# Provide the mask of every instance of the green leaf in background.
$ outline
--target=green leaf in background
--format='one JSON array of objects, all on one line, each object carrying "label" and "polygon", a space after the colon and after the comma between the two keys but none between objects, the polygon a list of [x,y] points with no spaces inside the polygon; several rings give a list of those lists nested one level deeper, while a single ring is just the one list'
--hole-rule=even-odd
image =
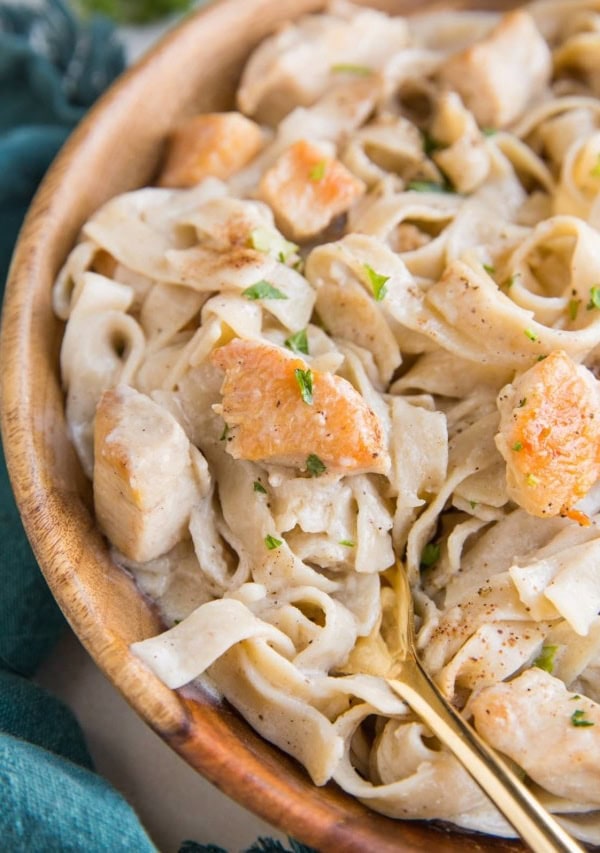
[{"label": "green leaf in background", "polygon": [[73,6],[81,14],[85,16],[92,14],[102,14],[122,24],[143,24],[159,19],[168,15],[185,12],[191,7],[193,0],[73,0]]}]

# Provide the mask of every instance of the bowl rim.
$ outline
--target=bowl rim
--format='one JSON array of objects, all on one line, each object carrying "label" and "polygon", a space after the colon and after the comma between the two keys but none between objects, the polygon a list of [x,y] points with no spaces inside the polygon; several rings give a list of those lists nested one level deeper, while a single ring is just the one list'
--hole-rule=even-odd
[{"label": "bowl rim", "polygon": [[[5,290],[0,337],[0,397],[2,437],[9,475],[24,527],[46,581],[69,623],[98,666],[139,715],[190,764],[234,800],[277,827],[324,851],[361,853],[365,851],[421,851],[436,843],[438,851],[503,849],[523,850],[519,842],[451,830],[429,822],[401,821],[381,816],[343,792],[327,800],[288,756],[267,744],[274,757],[272,767],[255,751],[252,740],[264,741],[243,722],[236,733],[225,733],[222,706],[200,704],[185,690],[174,692],[165,688],[132,657],[123,659],[123,643],[96,630],[96,611],[87,609],[87,591],[77,581],[77,567],[86,535],[94,537],[91,557],[101,560],[105,544],[80,511],[71,529],[56,530],[55,520],[65,518],[65,506],[74,507],[54,487],[47,457],[40,457],[39,404],[33,394],[47,378],[60,384],[56,346],[38,340],[34,333],[47,316],[49,293],[39,293],[49,281],[43,267],[57,267],[58,259],[53,242],[62,219],[61,210],[73,195],[68,181],[91,159],[144,86],[145,79],[176,57],[181,39],[195,39],[202,31],[229,25],[250,6],[249,0],[213,0],[177,25],[109,87],[69,137],[43,179],[26,216],[14,252]],[[416,8],[486,8],[515,6],[513,0],[430,0],[396,0],[397,11],[412,4]],[[269,6],[315,8],[325,5],[323,0],[252,0],[254,15]],[[394,0],[357,0],[360,4],[394,8]],[[64,423],[49,424],[51,444],[56,430],[64,441]],[[45,374],[32,382],[34,365],[44,364]],[[280,765],[291,771],[291,781],[280,778]],[[214,732],[220,733],[224,743],[215,743]],[[74,235],[77,223],[67,222]],[[242,770],[235,762],[244,758]]]}]

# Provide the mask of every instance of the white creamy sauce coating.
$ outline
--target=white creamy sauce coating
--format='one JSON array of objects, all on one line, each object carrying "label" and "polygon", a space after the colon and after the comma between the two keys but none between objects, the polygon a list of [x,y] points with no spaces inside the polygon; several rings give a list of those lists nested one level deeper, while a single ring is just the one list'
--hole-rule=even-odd
[{"label": "white creamy sauce coating", "polygon": [[427,670],[485,738],[520,767],[537,794],[581,840],[600,845],[600,397],[597,380],[600,346],[600,9],[594,0],[542,0],[509,14],[443,12],[402,19],[336,0],[325,11],[290,24],[258,46],[242,74],[236,111],[196,118],[175,135],[157,186],[115,197],[91,218],[54,286],[54,310],[67,323],[61,356],[69,428],[83,467],[93,481],[98,522],[114,546],[115,558],[158,605],[169,630],[133,645],[133,651],[173,689],[201,678],[236,707],[257,731],[301,762],[317,785],[332,780],[379,812],[398,818],[440,819],[495,835],[513,832],[448,751],[433,746],[426,730],[385,684],[395,656],[394,571],[409,571],[418,611],[418,645]]}]

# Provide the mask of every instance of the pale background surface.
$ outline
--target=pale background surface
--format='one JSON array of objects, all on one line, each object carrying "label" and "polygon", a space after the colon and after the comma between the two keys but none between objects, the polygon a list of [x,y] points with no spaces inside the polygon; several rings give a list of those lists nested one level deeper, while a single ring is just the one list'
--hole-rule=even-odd
[{"label": "pale background surface", "polygon": [[[183,840],[190,839],[206,844],[214,844],[236,853],[251,845],[260,836],[270,836],[285,841],[285,836],[232,801],[204,779],[167,746],[134,712],[98,669],[72,632],[68,631],[39,672],[36,680],[65,702],[74,712],[83,728],[96,769],[119,790],[136,810],[144,826],[162,853],[175,853]],[[121,29],[129,63],[136,61],[177,19],[172,18],[160,24],[144,27],[127,27]]]}]

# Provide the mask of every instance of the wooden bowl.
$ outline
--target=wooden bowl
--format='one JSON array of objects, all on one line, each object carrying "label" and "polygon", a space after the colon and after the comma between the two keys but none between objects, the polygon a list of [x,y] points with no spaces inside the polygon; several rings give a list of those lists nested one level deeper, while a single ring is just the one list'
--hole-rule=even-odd
[{"label": "wooden bowl", "polygon": [[[90,485],[84,477],[67,435],[58,360],[62,329],[51,309],[51,287],[85,220],[110,196],[145,185],[154,174],[166,133],[181,118],[194,112],[230,108],[241,66],[252,48],[282,21],[322,7],[322,0],[221,0],[185,22],[113,86],[74,133],[48,173],[29,212],[15,252],[5,300],[2,333],[2,426],[7,462],[24,525],[47,582],[71,626],[94,660],[140,716],[194,767],[235,800],[274,825],[322,851],[370,851],[466,851],[521,848],[516,843],[442,829],[426,823],[396,821],[378,815],[331,784],[316,789],[301,766],[261,739],[231,708],[168,689],[129,652],[129,644],[158,632],[159,621],[130,578],[111,563],[106,542],[94,524]],[[423,2],[418,0],[378,0],[370,5],[398,14],[429,8],[507,8],[516,4],[510,0]]]}]

